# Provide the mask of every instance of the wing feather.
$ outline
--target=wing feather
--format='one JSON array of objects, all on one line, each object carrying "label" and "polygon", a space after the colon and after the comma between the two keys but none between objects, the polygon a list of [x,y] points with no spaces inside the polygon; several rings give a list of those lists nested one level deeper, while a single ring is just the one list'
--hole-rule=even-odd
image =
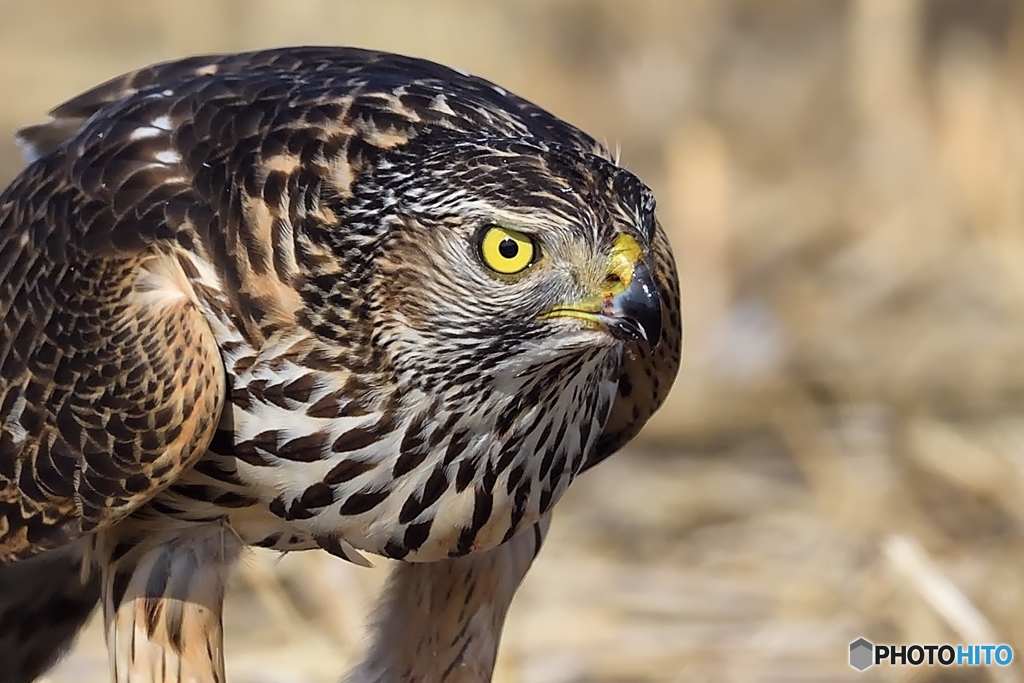
[{"label": "wing feather", "polygon": [[[175,180],[175,169],[152,162],[151,149],[129,144],[109,145],[102,134],[76,136],[64,154],[46,154],[26,168],[0,196],[0,556],[0,560],[17,559],[65,544],[89,531],[107,527],[143,504],[201,456],[213,435],[223,403],[225,376],[217,344],[178,260],[176,234],[184,226],[174,221],[176,202],[188,201],[189,186]],[[116,133],[114,119],[96,133]]]}]

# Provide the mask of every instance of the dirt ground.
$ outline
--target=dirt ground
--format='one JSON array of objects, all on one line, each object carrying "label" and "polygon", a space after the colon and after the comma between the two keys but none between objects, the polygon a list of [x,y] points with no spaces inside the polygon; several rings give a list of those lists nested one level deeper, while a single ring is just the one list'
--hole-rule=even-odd
[{"label": "dirt ground", "polygon": [[[428,57],[489,77],[621,148],[623,161],[654,188],[681,267],[688,328],[685,366],[669,403],[631,447],[579,481],[559,508],[553,530],[510,615],[496,679],[510,683],[733,681],[1022,681],[1020,657],[1008,668],[877,667],[860,674],[847,665],[847,645],[860,635],[879,643],[1006,643],[1024,649],[1024,157],[1024,4],[1010,0],[548,0],[401,2],[220,0],[62,2],[7,3],[0,27],[0,139],[87,86],[144,63],[194,53],[294,44],[355,44]],[[335,682],[361,647],[362,629],[386,565],[362,571],[318,553],[254,554],[232,587],[226,625],[228,675],[234,683]],[[106,680],[102,635],[93,623],[73,653],[49,677],[54,682]],[[17,171],[16,149],[0,145],[0,166],[8,178]]]}]

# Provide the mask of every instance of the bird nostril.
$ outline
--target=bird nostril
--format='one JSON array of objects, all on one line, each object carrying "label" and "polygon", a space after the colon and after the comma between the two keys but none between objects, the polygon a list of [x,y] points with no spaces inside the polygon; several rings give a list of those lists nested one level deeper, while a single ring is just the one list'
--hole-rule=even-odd
[{"label": "bird nostril", "polygon": [[604,281],[605,285],[611,288],[621,284],[622,280],[618,274],[614,273],[609,273],[606,277]]}]

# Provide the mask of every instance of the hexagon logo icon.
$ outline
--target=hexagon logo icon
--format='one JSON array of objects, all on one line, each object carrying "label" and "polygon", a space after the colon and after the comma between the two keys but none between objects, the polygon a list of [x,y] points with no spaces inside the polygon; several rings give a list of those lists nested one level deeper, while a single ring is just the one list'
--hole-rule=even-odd
[{"label": "hexagon logo icon", "polygon": [[859,671],[863,671],[873,665],[873,644],[862,637],[850,643],[849,650],[849,664]]}]

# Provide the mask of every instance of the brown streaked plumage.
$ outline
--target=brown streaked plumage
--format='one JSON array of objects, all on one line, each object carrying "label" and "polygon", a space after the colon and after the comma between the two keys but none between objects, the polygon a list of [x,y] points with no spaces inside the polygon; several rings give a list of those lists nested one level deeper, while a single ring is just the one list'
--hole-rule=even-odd
[{"label": "brown streaked plumage", "polygon": [[[347,48],[292,48],[243,54],[200,57],[154,66],[108,82],[54,109],[52,121],[19,133],[30,163],[0,198],[0,561],[15,561],[75,544],[99,567],[114,680],[223,680],[220,614],[225,574],[245,544],[288,550],[321,548],[357,563],[364,551],[402,560],[386,597],[377,639],[360,675],[380,680],[487,680],[506,610],[541,541],[551,509],[576,475],[625,445],[661,405],[679,369],[682,326],[675,266],[649,190],[586,134],[491,83],[426,61]],[[451,596],[452,604],[410,602],[418,592]],[[406,643],[435,643],[444,653],[430,659]]]}]

